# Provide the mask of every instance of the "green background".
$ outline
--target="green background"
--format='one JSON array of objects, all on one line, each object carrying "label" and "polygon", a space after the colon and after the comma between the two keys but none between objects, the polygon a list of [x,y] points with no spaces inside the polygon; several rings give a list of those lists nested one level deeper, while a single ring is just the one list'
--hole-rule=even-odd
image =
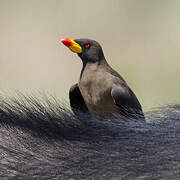
[{"label": "green background", "polygon": [[69,37],[74,39],[79,38],[88,38],[97,40],[102,46],[107,60],[111,66],[119,72],[128,83],[138,97],[145,110],[168,103],[178,103],[180,99],[180,85],[179,81],[180,73],[180,0],[89,0],[77,0],[73,1],[61,0],[0,0],[0,91],[6,94],[12,93],[16,90],[23,92],[31,92],[38,91],[52,94],[67,101],[68,93],[70,86],[78,81],[79,76],[82,65],[80,60],[77,55],[71,52],[59,42],[61,38]]}]

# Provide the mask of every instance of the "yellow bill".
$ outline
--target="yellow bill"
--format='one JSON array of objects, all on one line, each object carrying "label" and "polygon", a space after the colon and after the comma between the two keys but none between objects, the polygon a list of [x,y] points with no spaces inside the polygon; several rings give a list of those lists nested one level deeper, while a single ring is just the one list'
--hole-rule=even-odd
[{"label": "yellow bill", "polygon": [[73,52],[77,53],[81,53],[82,51],[82,47],[72,39],[70,38],[64,38],[66,39],[62,39],[61,42],[66,46]]}]

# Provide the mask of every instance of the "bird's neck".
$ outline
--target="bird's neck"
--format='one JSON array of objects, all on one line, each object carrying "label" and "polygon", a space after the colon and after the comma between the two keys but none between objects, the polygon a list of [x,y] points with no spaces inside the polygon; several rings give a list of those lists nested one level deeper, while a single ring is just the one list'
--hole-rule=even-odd
[{"label": "bird's neck", "polygon": [[98,67],[103,65],[104,66],[109,66],[105,58],[102,58],[100,61],[96,62],[83,62],[83,66],[80,74],[80,80],[82,76],[82,75],[86,68],[93,67],[94,69],[98,69]]}]

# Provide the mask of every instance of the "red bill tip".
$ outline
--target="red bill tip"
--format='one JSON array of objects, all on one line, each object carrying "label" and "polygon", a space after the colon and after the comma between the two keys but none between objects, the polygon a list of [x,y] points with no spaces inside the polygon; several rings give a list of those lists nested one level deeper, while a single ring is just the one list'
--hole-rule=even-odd
[{"label": "red bill tip", "polygon": [[73,44],[71,39],[69,38],[64,38],[66,39],[62,39],[61,41],[64,45],[68,47],[72,45]]}]

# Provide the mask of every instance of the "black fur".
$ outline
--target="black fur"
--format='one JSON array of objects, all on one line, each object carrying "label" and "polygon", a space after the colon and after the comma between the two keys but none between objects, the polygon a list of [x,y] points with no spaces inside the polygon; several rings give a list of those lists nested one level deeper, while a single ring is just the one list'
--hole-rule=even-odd
[{"label": "black fur", "polygon": [[88,179],[93,180],[126,179],[139,179],[143,180],[154,179],[179,179],[180,169],[180,104],[166,106],[145,114],[148,123],[131,119],[132,120],[125,119],[121,120],[117,119],[91,119],[85,114],[81,114],[81,119],[77,119],[70,111],[53,97],[49,98],[45,97],[42,99],[30,96],[26,96],[20,95],[22,98],[1,98],[0,103],[0,179],[64,179]]}]

